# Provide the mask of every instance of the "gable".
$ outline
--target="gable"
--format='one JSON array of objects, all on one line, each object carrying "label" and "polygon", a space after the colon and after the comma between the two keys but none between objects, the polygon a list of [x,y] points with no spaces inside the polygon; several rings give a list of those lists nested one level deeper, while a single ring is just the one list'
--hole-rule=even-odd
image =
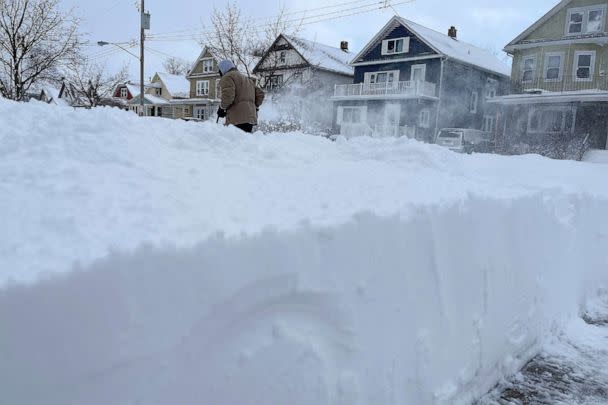
[{"label": "gable", "polygon": [[[304,58],[283,35],[280,35],[264,54],[256,66],[254,67],[253,72],[255,74],[259,72],[279,70],[280,69],[300,67],[304,65],[308,65],[308,63]],[[280,63],[280,56],[281,52],[285,52],[285,63]]]},{"label": "gable", "polygon": [[[556,40],[571,36],[566,32],[567,26],[568,14],[569,10],[579,8],[584,8],[592,6],[602,6],[606,7],[607,3],[605,0],[573,0],[560,3],[560,7],[544,17],[536,23],[519,38],[518,42],[526,42],[542,40]],[[604,19],[604,31],[606,31],[606,13],[604,12],[603,21]]]},{"label": "gable", "polygon": [[[197,60],[193,67],[189,73],[189,75],[213,74],[218,72],[217,62],[211,53],[205,48]],[[212,73],[204,72],[203,67],[203,61],[207,59],[212,59],[214,67]]]},{"label": "gable", "polygon": [[[400,24],[387,29],[385,35],[381,35],[373,40],[373,43],[367,46],[367,50],[355,60],[352,62],[354,63],[381,60],[401,59],[406,58],[434,55],[438,54],[434,50],[407,28]],[[393,55],[382,55],[382,42],[387,39],[403,38],[404,36],[409,38],[409,51],[405,53]]]}]

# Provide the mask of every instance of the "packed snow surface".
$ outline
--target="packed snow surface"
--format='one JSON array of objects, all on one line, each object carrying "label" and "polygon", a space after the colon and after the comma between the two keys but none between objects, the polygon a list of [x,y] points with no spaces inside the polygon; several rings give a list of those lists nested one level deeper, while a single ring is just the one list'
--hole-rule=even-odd
[{"label": "packed snow surface", "polygon": [[34,103],[26,105],[0,101],[0,213],[0,403],[15,404],[364,404],[466,404],[484,394],[503,377],[515,372],[534,355],[554,327],[575,320],[589,294],[608,279],[608,165],[554,161],[535,156],[458,155],[444,149],[406,139],[328,139],[298,134],[245,135],[232,127],[140,117],[113,109],[73,110]]}]

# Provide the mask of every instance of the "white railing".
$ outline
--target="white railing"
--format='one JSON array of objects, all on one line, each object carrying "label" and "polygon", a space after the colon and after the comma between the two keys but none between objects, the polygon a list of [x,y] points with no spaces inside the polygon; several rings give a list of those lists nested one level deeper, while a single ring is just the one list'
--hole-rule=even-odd
[{"label": "white railing", "polygon": [[403,82],[381,83],[364,83],[340,85],[335,85],[334,97],[342,97],[346,98],[351,97],[380,96],[388,95],[419,96],[424,96],[435,97],[436,93],[436,84],[423,81],[401,81]]},{"label": "white railing", "polygon": [[385,125],[377,124],[372,126],[362,123],[357,124],[342,124],[340,127],[340,135],[344,136],[348,138],[360,136],[369,136],[374,138],[397,137],[401,137],[416,138],[416,126]]}]

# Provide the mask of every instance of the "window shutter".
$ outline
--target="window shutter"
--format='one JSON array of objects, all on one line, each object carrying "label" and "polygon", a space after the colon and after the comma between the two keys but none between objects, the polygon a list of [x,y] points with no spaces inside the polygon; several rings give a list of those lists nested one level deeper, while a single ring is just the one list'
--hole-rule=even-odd
[{"label": "window shutter", "polygon": [[388,40],[383,40],[382,43],[382,49],[381,53],[382,55],[386,55],[388,52]]},{"label": "window shutter", "polygon": [[404,38],[403,48],[403,52],[408,53],[409,53],[410,47],[410,37],[405,37],[407,38]]}]

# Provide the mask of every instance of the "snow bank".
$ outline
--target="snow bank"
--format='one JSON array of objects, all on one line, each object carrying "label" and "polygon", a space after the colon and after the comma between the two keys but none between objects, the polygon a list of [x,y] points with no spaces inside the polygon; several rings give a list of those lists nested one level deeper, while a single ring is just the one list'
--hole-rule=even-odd
[{"label": "snow bank", "polygon": [[483,394],[502,376],[515,371],[534,353],[554,324],[576,317],[589,289],[606,280],[608,212],[607,165],[553,161],[537,157],[463,156],[409,140],[328,140],[296,134],[246,136],[229,127],[143,118],[112,110],[78,111],[0,101],[0,138],[0,212],[5,214],[0,232],[0,382],[0,403],[57,404],[146,403],[398,404],[467,403]]}]

